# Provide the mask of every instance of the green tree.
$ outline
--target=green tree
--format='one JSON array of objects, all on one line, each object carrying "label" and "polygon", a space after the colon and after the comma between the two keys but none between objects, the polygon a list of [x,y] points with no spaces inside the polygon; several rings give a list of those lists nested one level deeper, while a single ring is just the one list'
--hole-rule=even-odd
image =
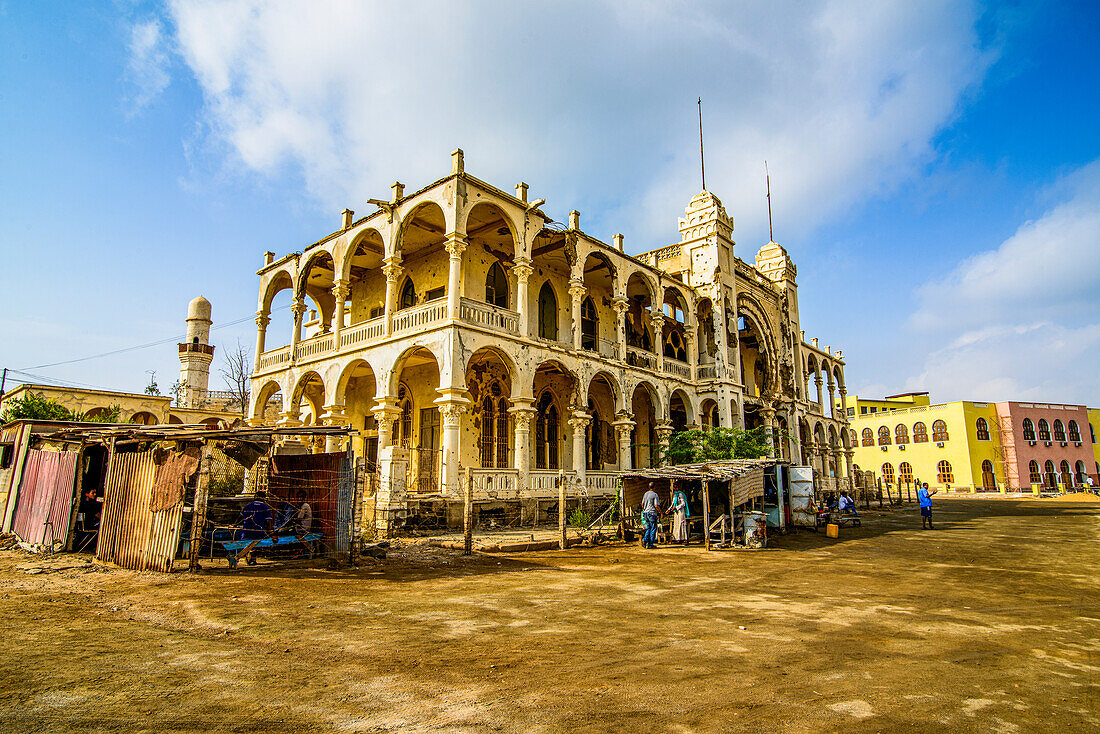
[{"label": "green tree", "polygon": [[120,405],[107,406],[109,407],[99,409],[93,413],[87,412],[80,412],[72,414],[70,419],[75,421],[82,422],[117,423],[121,423],[120,417],[121,411]]},{"label": "green tree", "polygon": [[665,458],[667,464],[680,464],[722,460],[766,457],[769,451],[767,436],[763,427],[747,430],[732,428],[715,427],[707,430],[691,429],[680,431],[671,436]]},{"label": "green tree", "polygon": [[147,371],[150,375],[150,383],[144,389],[145,394],[152,396],[160,396],[161,394],[159,387],[156,381],[156,371]]},{"label": "green tree", "polygon": [[0,416],[0,422],[5,423],[16,420],[24,419],[29,420],[71,420],[71,412],[55,400],[46,398],[40,393],[28,393],[21,398],[15,398],[7,401],[3,412]]}]

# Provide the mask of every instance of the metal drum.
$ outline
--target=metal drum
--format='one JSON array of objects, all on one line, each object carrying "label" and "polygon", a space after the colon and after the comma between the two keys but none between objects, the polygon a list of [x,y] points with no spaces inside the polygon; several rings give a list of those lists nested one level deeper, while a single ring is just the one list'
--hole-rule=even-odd
[{"label": "metal drum", "polygon": [[767,513],[754,511],[743,513],[745,546],[755,548],[762,548],[766,547],[767,535]]}]

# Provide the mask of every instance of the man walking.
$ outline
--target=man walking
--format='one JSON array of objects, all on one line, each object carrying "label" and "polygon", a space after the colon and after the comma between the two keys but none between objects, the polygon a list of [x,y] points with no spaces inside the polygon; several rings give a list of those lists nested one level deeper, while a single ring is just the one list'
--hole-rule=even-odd
[{"label": "man walking", "polygon": [[655,489],[655,483],[650,481],[648,491],[643,495],[642,502],[643,517],[645,528],[642,541],[643,548],[651,549],[656,547],[656,538],[660,509],[660,499]]},{"label": "man walking", "polygon": [[919,488],[917,493],[922,521],[922,529],[932,529],[932,503],[931,496],[937,493],[938,490],[930,490],[927,481]]}]

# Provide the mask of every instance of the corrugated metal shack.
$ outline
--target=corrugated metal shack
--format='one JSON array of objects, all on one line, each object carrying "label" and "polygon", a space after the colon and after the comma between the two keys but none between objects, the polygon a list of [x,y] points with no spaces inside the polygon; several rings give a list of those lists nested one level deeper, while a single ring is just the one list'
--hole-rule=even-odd
[{"label": "corrugated metal shack", "polygon": [[[8,494],[12,529],[26,546],[45,550],[94,550],[97,559],[131,569],[170,572],[180,559],[186,558],[189,567],[197,567],[201,549],[213,545],[205,514],[211,489],[231,492],[243,496],[245,485],[267,487],[270,469],[285,461],[314,477],[313,496],[321,497],[321,487],[330,487],[333,497],[339,492],[331,467],[351,465],[348,454],[303,454],[294,458],[277,455],[277,441],[348,434],[347,427],[331,427],[210,429],[201,425],[137,425],[52,423],[31,439],[30,445],[70,450],[26,450],[16,487]],[[331,521],[327,547],[347,551],[353,528],[337,534]],[[337,516],[337,501],[321,512]]]},{"label": "corrugated metal shack", "polygon": [[[651,483],[661,498],[662,506],[667,508],[671,501],[674,484],[678,484],[688,497],[693,532],[697,532],[703,537],[706,547],[710,548],[712,534],[719,534],[724,538],[728,530],[731,539],[743,531],[740,515],[749,510],[766,510],[765,496],[774,497],[777,505],[782,508],[784,501],[783,486],[787,463],[770,459],[736,459],[621,471],[623,515],[628,526],[636,526],[640,521],[640,504]],[[785,527],[786,513],[777,512],[779,527]]]}]

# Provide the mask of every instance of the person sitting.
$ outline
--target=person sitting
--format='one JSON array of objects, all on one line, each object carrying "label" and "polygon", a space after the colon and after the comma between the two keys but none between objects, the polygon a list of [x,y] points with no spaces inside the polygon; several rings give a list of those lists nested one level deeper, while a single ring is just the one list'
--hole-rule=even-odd
[{"label": "person sitting", "polygon": [[311,507],[307,502],[303,501],[295,516],[295,532],[299,537],[304,536],[309,533],[312,525],[312,512]]},{"label": "person sitting", "polygon": [[262,490],[256,493],[255,499],[247,504],[241,511],[239,522],[242,529],[238,532],[238,540],[253,540],[267,538],[274,518],[273,510],[266,501],[266,492]]},{"label": "person sitting", "polygon": [[841,513],[847,513],[856,516],[858,516],[854,502],[847,491],[842,491],[838,503],[838,508]]}]

